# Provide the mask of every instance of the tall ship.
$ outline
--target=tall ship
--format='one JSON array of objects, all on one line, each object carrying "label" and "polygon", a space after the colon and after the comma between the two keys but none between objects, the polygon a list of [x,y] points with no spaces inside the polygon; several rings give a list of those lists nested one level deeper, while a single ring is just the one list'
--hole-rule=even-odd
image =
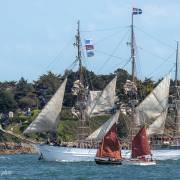
[{"label": "tall ship", "polygon": [[169,101],[168,112],[166,118],[166,120],[171,120],[171,124],[170,125],[171,127],[168,132],[164,133],[164,131],[159,131],[153,134],[154,136],[151,137],[151,142],[153,149],[159,150],[162,149],[171,150],[175,150],[180,151],[180,98],[179,94],[178,77],[178,50],[179,52],[178,41],[177,44],[176,53],[175,74],[175,78],[174,85],[172,86],[170,86],[170,88],[172,92],[171,95],[169,92]]},{"label": "tall ship", "polygon": [[[174,85],[170,85],[170,75],[165,77],[159,84],[143,101],[139,103],[137,96],[137,89],[135,79],[135,59],[136,55],[135,48],[135,43],[134,24],[133,15],[141,14],[143,12],[135,7],[135,13],[132,13],[131,36],[131,49],[132,71],[132,80],[128,82],[131,85],[129,90],[131,95],[130,97],[130,101],[133,116],[132,131],[137,131],[139,125],[140,125],[144,122],[149,126],[148,134],[152,149],[157,150],[173,150],[178,151],[180,148],[180,107],[180,101],[178,81],[179,59],[179,46],[177,41],[176,53],[175,72]],[[171,118],[171,128],[165,130],[165,126]]]},{"label": "tall ship", "polygon": [[[180,150],[180,138],[179,134],[180,130],[179,101],[178,75],[178,43],[177,41],[176,59],[175,82],[175,86],[170,86],[170,82],[171,78],[170,73],[164,77],[162,81],[155,87],[149,95],[147,95],[141,102],[138,98],[138,90],[137,90],[135,73],[136,55],[134,25],[134,15],[142,14],[142,10],[137,8],[133,8],[132,14],[131,25],[131,42],[129,43],[131,47],[132,79],[127,81],[124,85],[124,91],[129,100],[127,107],[131,108],[131,116],[130,114],[132,120],[130,124],[129,131],[129,142],[133,141],[132,140],[144,124],[147,127],[146,131],[149,141],[151,148],[152,149],[156,159],[162,159],[166,157],[164,156],[171,158],[175,157],[179,157]],[[166,130],[165,126],[169,119],[171,119],[171,129]],[[169,93],[171,88],[171,94]],[[131,144],[128,148],[130,148]]]},{"label": "tall ship", "polygon": [[[76,102],[72,110],[72,114],[78,119],[79,123],[77,133],[77,140],[69,145],[69,142],[65,145],[58,145],[54,142],[53,136],[56,132],[57,127],[60,122],[60,117],[64,96],[68,75],[64,79],[59,88],[54,95],[42,110],[38,116],[27,128],[24,132],[24,134],[39,133],[49,133],[49,138],[46,143],[40,144],[34,144],[40,154],[40,158],[47,160],[54,161],[93,161],[97,150],[98,141],[102,139],[109,130],[114,123],[118,121],[119,115],[119,111],[116,111],[115,103],[117,98],[115,93],[116,87],[116,83],[117,77],[115,76],[106,86],[103,91],[89,91],[88,86],[84,73],[81,50],[82,50],[81,44],[80,29],[80,23],[78,20],[78,25],[76,37],[76,41],[74,44],[77,48],[77,57],[75,61],[79,66],[78,71],[78,79],[74,83],[72,90],[72,94],[76,97]],[[91,117],[104,115],[105,114],[110,114],[110,119],[98,129],[90,135],[89,126],[89,122]]]},{"label": "tall ship", "polygon": [[[60,122],[60,117],[64,98],[64,94],[68,77],[68,73],[64,78],[59,88],[50,100],[41,111],[38,116],[27,128],[24,132],[24,134],[39,133],[48,133],[50,136],[46,143],[34,144],[40,155],[40,159],[44,159],[50,161],[94,161],[98,146],[98,143],[101,142],[104,137],[115,123],[118,123],[119,117],[122,112],[121,108],[117,107],[116,103],[117,99],[116,94],[116,84],[117,76],[114,77],[106,86],[102,91],[95,91],[89,90],[88,85],[84,76],[83,69],[81,38],[80,33],[80,23],[78,20],[78,25],[75,45],[77,49],[77,57],[75,61],[78,65],[78,78],[74,83],[72,90],[73,95],[76,97],[76,103],[71,112],[75,115],[79,122],[77,137],[77,140],[70,145],[65,146],[56,144],[53,140],[53,134],[55,134],[57,127]],[[175,130],[173,136],[175,139],[174,144],[169,144],[168,148],[163,148],[163,141],[160,145],[157,140],[164,138],[164,131],[169,105],[168,101],[169,99],[170,75],[165,76],[163,79],[143,101],[139,103],[137,96],[137,90],[135,78],[135,40],[133,20],[134,15],[137,15],[142,13],[141,9],[133,8],[132,16],[131,35],[131,43],[130,41],[131,49],[132,71],[132,79],[127,81],[124,87],[130,100],[128,103],[132,113],[130,113],[131,119],[129,135],[127,138],[129,144],[131,144],[132,140],[140,129],[142,125],[146,124],[146,133],[149,139],[150,144],[153,150],[152,151],[155,159],[175,159],[180,158],[179,144],[173,145],[178,142],[178,132],[180,128]],[[89,125],[90,119],[94,116],[100,116],[105,114],[109,114],[110,118],[97,129],[93,132],[90,132]],[[180,111],[179,109],[180,103],[177,83],[176,86],[177,93],[175,102],[176,106],[176,122],[179,126],[179,115]],[[131,145],[129,145],[129,149],[122,149],[121,153],[123,158],[129,158],[131,155]]]}]

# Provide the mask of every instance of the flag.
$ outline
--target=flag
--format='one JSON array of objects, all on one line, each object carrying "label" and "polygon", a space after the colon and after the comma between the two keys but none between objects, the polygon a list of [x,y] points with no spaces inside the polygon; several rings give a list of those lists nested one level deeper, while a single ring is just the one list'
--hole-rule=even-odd
[{"label": "flag", "polygon": [[142,14],[142,9],[137,8],[133,8],[132,14],[135,15]]},{"label": "flag", "polygon": [[86,45],[86,50],[93,50],[94,48],[94,46],[92,45]]},{"label": "flag", "polygon": [[94,47],[92,39],[85,39],[85,45],[86,53],[87,57],[90,57],[94,56]]},{"label": "flag", "polygon": [[87,57],[91,57],[94,56],[94,51],[87,51],[86,55],[87,53]]}]

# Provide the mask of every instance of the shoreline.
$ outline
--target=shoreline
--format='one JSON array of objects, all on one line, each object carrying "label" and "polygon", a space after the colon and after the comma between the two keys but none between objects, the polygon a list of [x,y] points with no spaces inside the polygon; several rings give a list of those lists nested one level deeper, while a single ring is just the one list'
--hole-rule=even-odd
[{"label": "shoreline", "polygon": [[9,154],[37,154],[37,152],[35,148],[34,149],[33,145],[25,143],[20,143],[10,142],[6,142],[2,143],[1,141],[0,146],[0,155]]}]

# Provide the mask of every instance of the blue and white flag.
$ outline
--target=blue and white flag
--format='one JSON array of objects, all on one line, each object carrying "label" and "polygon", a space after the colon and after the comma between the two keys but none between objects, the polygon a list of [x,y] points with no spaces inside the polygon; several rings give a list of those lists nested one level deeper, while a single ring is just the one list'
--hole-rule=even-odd
[{"label": "blue and white flag", "polygon": [[87,57],[91,57],[94,56],[94,51],[88,51],[86,52],[87,56]]},{"label": "blue and white flag", "polygon": [[142,14],[142,9],[137,8],[133,8],[132,14],[135,15]]},{"label": "blue and white flag", "polygon": [[92,39],[85,39],[85,43],[86,53],[87,57],[91,57],[94,56],[94,47]]}]

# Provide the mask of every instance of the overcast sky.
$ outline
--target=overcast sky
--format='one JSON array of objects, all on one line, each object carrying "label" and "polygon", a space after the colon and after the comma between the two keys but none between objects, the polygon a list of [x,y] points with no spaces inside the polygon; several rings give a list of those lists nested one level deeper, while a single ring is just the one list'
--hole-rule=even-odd
[{"label": "overcast sky", "polygon": [[134,17],[137,49],[137,56],[136,73],[139,78],[150,77],[154,79],[160,78],[166,74],[173,68],[175,61],[175,55],[176,41],[180,40],[180,0],[148,0],[144,1],[140,0],[92,0],[90,1],[82,0],[6,0],[0,2],[0,77],[0,81],[11,80],[18,80],[21,76],[30,81],[35,80],[41,75],[50,70],[56,73],[63,73],[65,69],[69,68],[75,59],[76,53],[74,46],[73,48],[74,37],[77,27],[77,20],[79,19],[81,23],[81,30],[82,40],[89,38],[93,39],[95,48],[95,56],[84,60],[84,64],[90,69],[100,74],[106,74],[111,73],[118,68],[124,68],[131,73],[131,65],[128,61],[130,57],[130,47],[126,44],[130,39],[130,33],[131,13],[132,7],[142,8],[143,12],[142,15],[138,15]]}]

